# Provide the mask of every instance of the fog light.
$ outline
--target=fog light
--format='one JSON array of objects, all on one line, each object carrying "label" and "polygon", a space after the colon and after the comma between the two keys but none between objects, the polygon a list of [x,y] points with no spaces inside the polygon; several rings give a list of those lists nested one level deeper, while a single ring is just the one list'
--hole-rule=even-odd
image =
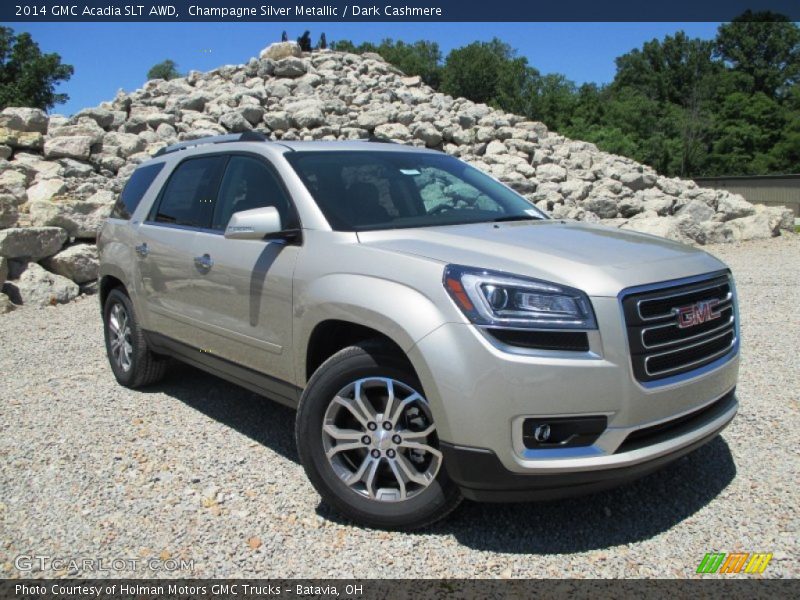
[{"label": "fog light", "polygon": [[527,418],[523,421],[523,443],[527,449],[536,449],[575,447],[588,446],[594,443],[607,427],[607,416],[587,416],[581,417]]}]

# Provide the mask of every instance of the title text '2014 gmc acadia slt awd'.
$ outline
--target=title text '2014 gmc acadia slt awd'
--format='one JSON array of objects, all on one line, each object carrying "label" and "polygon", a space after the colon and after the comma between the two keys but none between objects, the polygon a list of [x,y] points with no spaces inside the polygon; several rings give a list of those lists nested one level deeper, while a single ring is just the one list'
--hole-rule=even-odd
[{"label": "title text '2014 gmc acadia slt awd'", "polygon": [[514,191],[457,159],[435,151],[375,142],[269,142],[253,133],[190,141],[166,148],[134,171],[100,236],[102,306],[107,350],[113,372],[120,383],[133,388],[157,381],[173,356],[297,409],[296,438],[301,463],[323,499],[360,524],[392,528],[422,527],[446,515],[464,497],[476,500],[544,499],[602,489],[641,476],[695,449],[717,435],[736,413],[739,330],[734,282],[726,266],[705,252],[652,236],[587,224],[552,220]]}]

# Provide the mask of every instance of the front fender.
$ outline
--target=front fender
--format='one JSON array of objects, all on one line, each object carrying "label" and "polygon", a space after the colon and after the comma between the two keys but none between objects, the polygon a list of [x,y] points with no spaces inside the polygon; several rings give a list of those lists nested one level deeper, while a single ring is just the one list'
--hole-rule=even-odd
[{"label": "front fender", "polygon": [[293,343],[297,379],[301,385],[305,384],[307,350],[311,334],[319,323],[329,320],[340,320],[371,328],[390,338],[406,353],[422,338],[443,324],[447,320],[434,301],[415,289],[397,282],[366,275],[342,273],[324,276],[311,282],[296,298]]}]

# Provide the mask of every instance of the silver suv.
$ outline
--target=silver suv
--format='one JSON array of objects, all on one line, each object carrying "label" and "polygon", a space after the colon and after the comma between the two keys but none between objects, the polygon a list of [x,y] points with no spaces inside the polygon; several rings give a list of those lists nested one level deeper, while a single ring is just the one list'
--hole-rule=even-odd
[{"label": "silver suv", "polygon": [[300,461],[323,500],[359,523],[382,528],[413,528],[428,525],[453,510],[462,498],[494,501],[546,499],[599,490],[647,474],[709,441],[735,416],[740,335],[733,278],[725,265],[705,252],[652,236],[581,223],[552,220],[511,189],[461,161],[439,152],[376,142],[269,142],[256,133],[195,140],[166,148],[134,171],[100,236],[100,295],[109,363],[120,384],[134,388],[158,381],[173,357],[297,409],[296,438]]}]

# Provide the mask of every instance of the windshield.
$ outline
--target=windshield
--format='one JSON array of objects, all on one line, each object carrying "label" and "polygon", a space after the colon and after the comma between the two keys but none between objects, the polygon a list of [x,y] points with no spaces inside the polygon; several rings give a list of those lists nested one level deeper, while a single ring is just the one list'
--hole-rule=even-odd
[{"label": "windshield", "polygon": [[443,154],[402,152],[332,151],[298,151],[284,155],[298,174],[324,214],[333,229],[341,231],[357,231],[436,226],[498,221],[542,219],[548,218],[527,200],[485,174],[461,161]]}]

